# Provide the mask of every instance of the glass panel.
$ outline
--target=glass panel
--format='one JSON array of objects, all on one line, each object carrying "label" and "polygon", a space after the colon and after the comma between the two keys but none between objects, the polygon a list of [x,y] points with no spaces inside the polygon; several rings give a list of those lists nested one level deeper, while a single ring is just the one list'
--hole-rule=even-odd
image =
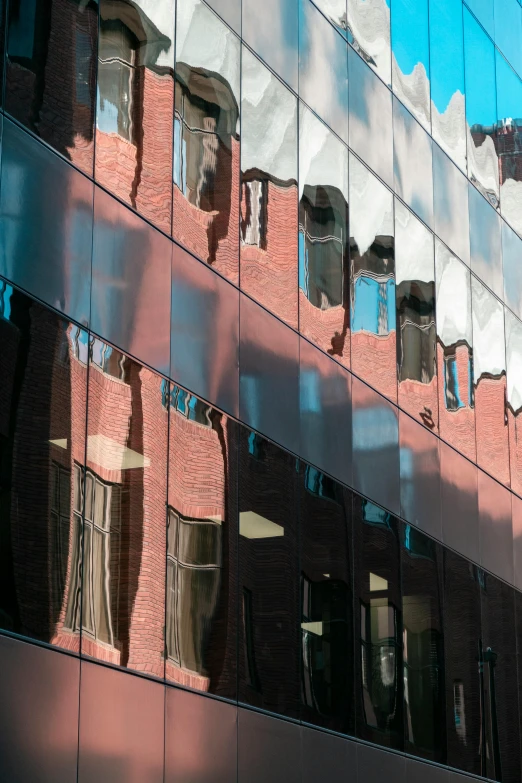
[{"label": "glass panel", "polygon": [[480,562],[479,537],[477,467],[441,440],[440,447],[441,495],[442,539],[444,544],[463,554],[475,562]]},{"label": "glass panel", "polygon": [[306,337],[347,366],[350,362],[348,227],[348,150],[308,108],[300,103],[299,136],[300,203],[299,208],[299,329]]},{"label": "glass panel", "polygon": [[417,526],[438,540],[442,540],[441,517],[440,478],[439,439],[402,411],[399,412],[401,516],[409,522]]},{"label": "glass panel", "polygon": [[441,437],[474,462],[476,457],[474,396],[473,379],[473,352],[471,298],[471,274],[468,268],[451,253],[437,238],[435,244],[437,331],[437,367],[439,386],[438,398],[439,402],[439,428]]},{"label": "glass panel", "polygon": [[344,37],[339,36],[334,29],[317,10],[309,0],[300,0],[299,9],[299,95],[344,141],[348,142],[348,65],[347,61],[348,49]]},{"label": "glass panel", "polygon": [[[522,81],[497,51],[496,56],[497,116],[496,148],[499,160],[501,212],[504,217],[518,233],[522,235]],[[522,30],[518,40],[518,45],[521,52]],[[520,14],[522,20],[522,8],[517,6]]]},{"label": "glass panel", "polygon": [[504,307],[479,281],[472,277],[472,301],[474,369],[476,420],[477,463],[496,479],[509,486],[509,460],[508,427],[505,410],[506,388],[506,367],[504,321]]},{"label": "glass panel", "polygon": [[[166,621],[168,645],[166,672],[167,679],[198,690],[232,698],[236,696],[236,646],[237,624],[236,611],[237,553],[237,424],[226,415],[175,386],[170,386],[169,479],[168,499],[169,515],[167,569],[168,588]],[[179,523],[179,537],[175,533]]]},{"label": "glass panel", "polygon": [[432,430],[438,431],[438,414],[436,358],[435,291],[434,250],[432,233],[396,199],[395,214],[397,340],[398,401],[401,407]]},{"label": "glass panel", "polygon": [[348,35],[347,26],[347,17],[346,0],[318,0],[315,4],[331,22],[342,35],[346,36]]},{"label": "glass panel", "polygon": [[352,334],[351,361],[354,372],[366,380],[375,388],[396,402],[397,395],[395,311],[395,277],[393,196],[354,156],[350,156],[350,194],[351,214],[350,218],[351,288],[351,328]]},{"label": "glass panel", "polygon": [[241,30],[241,0],[209,0],[208,6],[209,5],[226,21],[229,26],[239,34]]},{"label": "glass panel", "polygon": [[392,83],[395,94],[425,128],[430,130],[430,79],[428,13],[428,0],[392,0]]},{"label": "glass panel", "polygon": [[471,254],[471,269],[497,296],[502,297],[503,293],[501,236],[501,220],[498,214],[479,193],[476,189],[469,187],[470,250]]},{"label": "glass panel", "polygon": [[462,261],[469,265],[470,261],[470,239],[468,205],[468,193],[469,187],[467,178],[451,162],[438,146],[432,144],[433,154],[434,221],[433,227],[435,232]]},{"label": "glass panel", "polygon": [[406,203],[425,223],[431,227],[433,223],[433,190],[432,167],[432,143],[431,138],[400,103],[395,97],[393,103],[394,163],[394,173],[395,191]]},{"label": "glass panel", "polygon": [[402,568],[403,653],[405,751],[413,755],[444,763],[446,747],[444,661],[444,642],[442,609],[443,597],[443,574],[442,547],[411,526],[407,525],[402,528],[401,564]]},{"label": "glass panel", "polygon": [[365,499],[354,496],[355,559],[354,563],[355,601],[356,730],[359,737],[365,740],[399,749],[403,748],[403,713],[404,687],[402,654],[403,634],[401,610],[400,556],[398,521],[384,510]]},{"label": "glass panel", "polygon": [[429,7],[431,90],[432,135],[442,148],[462,170],[466,171],[466,146],[463,32],[462,7],[462,0],[430,0]]},{"label": "glass panel", "polygon": [[513,551],[512,506],[511,500],[512,493],[485,473],[479,469],[478,474],[478,492],[480,539],[480,560],[483,567],[512,584],[514,579],[513,570],[514,559]]},{"label": "glass panel", "polygon": [[494,0],[466,0],[468,6],[475,15],[492,39],[494,37]]},{"label": "glass panel", "polygon": [[262,4],[255,0],[243,0],[242,7],[242,35],[246,43],[280,76],[296,91],[298,83],[298,0],[265,0]]},{"label": "glass panel", "polygon": [[480,681],[477,663],[481,630],[479,569],[449,549],[444,549],[444,635],[447,642],[445,650],[445,669],[447,716],[447,762],[450,766],[472,774],[481,775],[481,738],[482,734]]},{"label": "glass panel", "polygon": [[464,6],[464,28],[466,91],[466,109],[468,164],[468,176],[495,208],[499,206],[498,165],[497,152],[494,144],[497,116],[495,77],[495,51],[493,43]]},{"label": "glass panel", "polygon": [[239,615],[239,701],[293,718],[298,718],[300,713],[300,694],[299,657],[300,653],[297,530],[297,475],[295,458],[245,428],[241,428],[239,464],[239,592],[242,602]]},{"label": "glass panel", "polygon": [[522,495],[522,421],[521,417],[522,407],[522,323],[506,308],[505,315],[506,357],[507,371],[507,400],[506,411],[509,430],[510,460],[511,486],[514,492]]},{"label": "glass panel", "polygon": [[98,17],[97,3],[93,0],[70,0],[66,3],[46,0],[21,0],[10,3],[9,14],[5,94],[5,110],[92,177],[94,148],[93,135],[96,74],[95,70]]},{"label": "glass panel", "polygon": [[352,538],[352,493],[312,467],[303,463],[300,467],[301,527],[301,597],[302,701],[301,720],[347,734],[354,734],[353,688],[354,684],[353,635]]},{"label": "glass panel", "polygon": [[509,227],[506,223],[502,222],[502,255],[504,286],[504,301],[519,318],[522,318],[522,240]]},{"label": "glass panel", "polygon": [[515,69],[518,73],[522,73],[522,49],[521,45],[522,35],[522,10],[518,0],[494,0],[494,10],[495,32],[494,38],[496,45]]},{"label": "glass panel", "polygon": [[354,48],[361,56],[379,75],[386,85],[391,86],[391,55],[390,32],[390,0],[374,0],[370,2],[366,0],[348,0],[347,8],[348,16],[348,39]]},{"label": "glass panel", "polygon": [[173,236],[195,254],[237,284],[239,277],[238,259],[239,249],[239,187],[240,141],[239,93],[240,87],[240,41],[201,0],[180,0],[177,7],[176,80],[174,129],[173,194]]},{"label": "glass panel", "polygon": [[166,232],[170,233],[172,205],[172,157],[174,76],[174,0],[157,0],[153,3],[138,0],[130,5],[124,0],[100,0],[100,19],[95,177],[97,181]]},{"label": "glass panel", "polygon": [[87,437],[87,476],[94,483],[92,567],[92,593],[89,600],[94,621],[92,629],[84,626],[82,637],[82,653],[124,667],[164,677],[165,577],[167,470],[168,395],[164,394],[162,378],[101,341],[91,337]]},{"label": "glass panel", "polygon": [[0,462],[2,466],[0,513],[0,628],[73,651],[79,652],[79,603],[80,533],[75,488],[80,484],[84,465],[87,368],[76,353],[76,338],[79,333],[86,342],[87,335],[78,327],[63,320],[0,280],[0,344],[2,348],[0,379]]},{"label": "glass panel", "polygon": [[242,58],[241,232],[241,288],[293,327],[298,328],[297,236],[298,197],[297,180],[298,150],[297,133],[297,99],[245,47]]},{"label": "glass panel", "polygon": [[393,138],[392,115],[392,96],[390,92],[356,53],[350,47],[348,56],[350,89],[349,93],[349,142],[351,149],[365,161],[389,186],[393,186]]}]

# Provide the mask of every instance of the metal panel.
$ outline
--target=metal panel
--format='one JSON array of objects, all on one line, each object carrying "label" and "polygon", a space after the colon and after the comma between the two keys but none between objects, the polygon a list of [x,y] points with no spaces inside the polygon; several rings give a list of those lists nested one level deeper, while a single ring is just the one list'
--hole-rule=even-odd
[{"label": "metal panel", "polygon": [[357,783],[357,774],[356,743],[319,731],[303,727],[301,732],[302,748],[302,783],[343,783]]},{"label": "metal panel", "polygon": [[298,725],[239,708],[238,713],[238,783],[297,783],[301,783],[301,729]]}]

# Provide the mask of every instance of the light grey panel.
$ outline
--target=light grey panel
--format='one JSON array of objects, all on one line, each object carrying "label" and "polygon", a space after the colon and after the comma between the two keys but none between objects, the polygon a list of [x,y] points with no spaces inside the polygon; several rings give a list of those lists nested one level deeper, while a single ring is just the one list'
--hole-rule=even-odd
[{"label": "light grey panel", "polygon": [[71,318],[83,324],[89,323],[93,208],[93,184],[44,145],[6,119],[4,123],[2,150],[2,176],[0,196],[0,274]]},{"label": "light grey panel", "polygon": [[6,783],[73,783],[76,779],[78,740],[78,709],[80,660],[74,657],[6,637],[0,637],[0,779]]},{"label": "light grey panel", "polygon": [[301,726],[241,708],[238,711],[238,783],[301,783]]}]

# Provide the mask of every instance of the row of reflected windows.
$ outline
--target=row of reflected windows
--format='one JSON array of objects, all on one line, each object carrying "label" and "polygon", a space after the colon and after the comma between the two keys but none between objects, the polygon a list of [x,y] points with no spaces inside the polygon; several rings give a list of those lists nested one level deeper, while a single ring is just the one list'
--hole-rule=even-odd
[{"label": "row of reflected windows", "polygon": [[196,689],[507,783],[521,780],[522,665],[522,597],[518,591],[264,438],[13,289],[0,315],[0,628]]}]

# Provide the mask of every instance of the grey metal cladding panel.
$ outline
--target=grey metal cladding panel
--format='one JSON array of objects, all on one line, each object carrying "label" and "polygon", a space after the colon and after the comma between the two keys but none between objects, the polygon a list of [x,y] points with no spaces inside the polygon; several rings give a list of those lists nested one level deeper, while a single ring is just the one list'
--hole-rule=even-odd
[{"label": "grey metal cladding panel", "polygon": [[240,420],[292,451],[297,453],[299,441],[299,336],[285,325],[247,297],[241,294],[240,303]]},{"label": "grey metal cladding panel", "polygon": [[238,708],[238,783],[301,783],[301,726],[247,710]]},{"label": "grey metal cladding panel", "polygon": [[406,759],[406,774],[405,783],[450,783],[450,772],[446,769],[416,761],[412,759]]},{"label": "grey metal cladding panel", "polygon": [[329,734],[325,732],[312,729],[302,726],[302,783],[357,783],[357,771],[356,744],[346,739]]},{"label": "grey metal cladding panel", "polygon": [[302,338],[300,339],[300,456],[344,483],[352,486],[351,421],[351,374],[336,362]]},{"label": "grey metal cladding panel", "polygon": [[170,358],[170,295],[172,242],[133,212],[96,186],[94,200],[94,217],[91,316],[91,328],[106,339],[163,373],[168,374]]},{"label": "grey metal cladding panel", "polygon": [[386,752],[370,746],[360,744],[357,748],[357,757],[358,783],[381,783],[385,780],[388,783],[404,783],[406,776],[406,757]]},{"label": "grey metal cladding panel", "polygon": [[175,688],[167,686],[166,695],[165,768],[165,783],[230,783],[237,780],[237,706]]},{"label": "grey metal cladding panel", "polygon": [[100,665],[82,661],[80,711],[80,735],[78,783],[163,783],[164,733],[164,685],[141,677]]},{"label": "grey metal cladding panel", "polygon": [[441,441],[440,446],[441,492],[442,535],[444,544],[462,554],[475,562],[479,562],[479,531],[478,508],[477,467],[462,456],[456,451]]},{"label": "grey metal cladding panel", "polygon": [[80,661],[74,657],[6,637],[0,636],[0,758],[0,780],[10,783],[72,783],[76,780],[78,742],[78,712]]},{"label": "grey metal cladding panel", "polygon": [[171,325],[171,356],[170,371],[172,379],[234,416],[238,416],[239,374],[239,293],[237,289],[177,245],[173,245],[172,268]]},{"label": "grey metal cladding panel", "polygon": [[5,118],[4,123],[2,151],[2,172],[0,196],[0,274],[73,319],[85,325],[89,323],[93,208],[93,183],[38,141]]},{"label": "grey metal cladding panel", "polygon": [[482,566],[508,582],[513,584],[514,574],[514,547],[512,517],[512,493],[485,473],[479,469],[478,474],[478,496],[480,561]]},{"label": "grey metal cladding panel", "polygon": [[442,540],[441,519],[439,440],[435,435],[400,410],[399,415],[401,514],[406,521],[417,526],[438,540]]}]

